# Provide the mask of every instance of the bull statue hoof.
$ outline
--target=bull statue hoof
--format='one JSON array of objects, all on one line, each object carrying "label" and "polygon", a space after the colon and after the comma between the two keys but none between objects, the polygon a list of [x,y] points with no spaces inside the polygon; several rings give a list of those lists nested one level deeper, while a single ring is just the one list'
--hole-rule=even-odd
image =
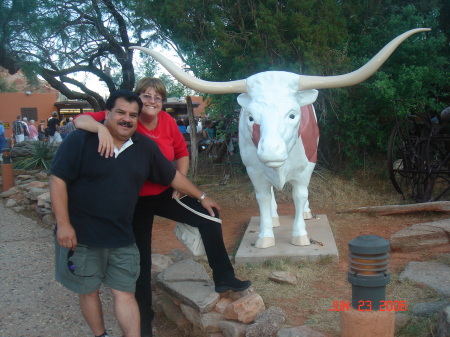
[{"label": "bull statue hoof", "polygon": [[268,248],[274,246],[275,246],[275,241],[274,237],[260,237],[262,238],[258,238],[255,244],[255,247],[258,248]]},{"label": "bull statue hoof", "polygon": [[308,220],[313,218],[313,215],[311,211],[307,212],[304,212],[303,214],[304,220]]},{"label": "bull statue hoof", "polygon": [[305,246],[310,245],[310,241],[307,234],[303,236],[296,236],[292,237],[291,242],[292,245],[301,246]]},{"label": "bull statue hoof", "polygon": [[272,217],[272,226],[273,228],[281,226],[279,219],[279,217]]}]

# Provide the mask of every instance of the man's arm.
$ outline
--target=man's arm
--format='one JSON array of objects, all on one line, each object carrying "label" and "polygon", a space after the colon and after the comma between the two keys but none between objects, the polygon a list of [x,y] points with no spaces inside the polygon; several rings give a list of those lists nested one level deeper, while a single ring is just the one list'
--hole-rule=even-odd
[{"label": "man's arm", "polygon": [[114,156],[114,144],[113,139],[110,133],[106,127],[102,124],[96,121],[92,116],[88,115],[80,115],[72,121],[78,129],[82,129],[89,132],[98,133],[99,143],[98,152],[106,158]]},{"label": "man's arm", "polygon": [[[182,193],[190,196],[199,200],[205,194],[201,190],[196,187],[190,180],[178,171],[177,171],[175,176],[171,184],[174,189]],[[212,208],[216,208],[220,212],[220,207],[215,200],[207,196],[201,200],[202,206],[208,211],[211,216],[215,216],[214,212]]]},{"label": "man's arm", "polygon": [[50,192],[51,200],[53,211],[55,215],[57,226],[57,230],[56,234],[58,243],[60,246],[75,250],[77,244],[77,240],[74,228],[73,227],[70,222],[68,210],[68,202],[67,185],[65,181],[59,178],[54,175],[51,175],[50,180]]}]

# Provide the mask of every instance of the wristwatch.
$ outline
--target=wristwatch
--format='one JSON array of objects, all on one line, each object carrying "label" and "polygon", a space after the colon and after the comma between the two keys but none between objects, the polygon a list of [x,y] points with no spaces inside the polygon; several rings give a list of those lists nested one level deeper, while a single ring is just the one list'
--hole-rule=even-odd
[{"label": "wristwatch", "polygon": [[198,200],[198,202],[200,202],[204,200],[207,195],[204,191],[202,195]]}]

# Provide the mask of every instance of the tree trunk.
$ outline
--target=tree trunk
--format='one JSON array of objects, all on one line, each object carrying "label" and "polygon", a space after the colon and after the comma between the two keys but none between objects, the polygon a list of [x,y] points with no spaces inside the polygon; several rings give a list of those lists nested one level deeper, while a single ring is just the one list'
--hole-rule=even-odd
[{"label": "tree trunk", "polygon": [[190,132],[190,145],[191,149],[190,154],[191,152],[191,167],[192,181],[195,183],[197,179],[198,157],[198,152],[197,131],[197,127],[194,119],[194,115],[193,110],[191,97],[187,96],[186,98],[188,118],[189,118]]},{"label": "tree trunk", "polygon": [[344,210],[336,213],[370,213],[374,214],[387,215],[405,213],[415,212],[422,211],[431,211],[450,212],[450,201],[441,201],[439,202],[433,202],[412,204],[402,205],[392,205],[376,206],[362,207]]}]

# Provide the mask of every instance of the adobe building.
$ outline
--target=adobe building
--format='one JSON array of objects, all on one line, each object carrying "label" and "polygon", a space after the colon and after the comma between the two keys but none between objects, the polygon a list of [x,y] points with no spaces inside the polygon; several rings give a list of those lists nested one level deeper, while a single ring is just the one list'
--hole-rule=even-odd
[{"label": "adobe building", "polygon": [[51,116],[52,112],[57,110],[55,105],[60,93],[43,80],[38,83],[33,85],[29,84],[26,78],[21,71],[11,76],[5,69],[0,68],[0,77],[12,88],[17,92],[0,92],[0,120],[3,121],[5,128],[5,137],[10,138],[12,135],[11,125],[17,116],[26,117],[30,120],[35,120],[36,127],[41,120],[47,120]]}]

